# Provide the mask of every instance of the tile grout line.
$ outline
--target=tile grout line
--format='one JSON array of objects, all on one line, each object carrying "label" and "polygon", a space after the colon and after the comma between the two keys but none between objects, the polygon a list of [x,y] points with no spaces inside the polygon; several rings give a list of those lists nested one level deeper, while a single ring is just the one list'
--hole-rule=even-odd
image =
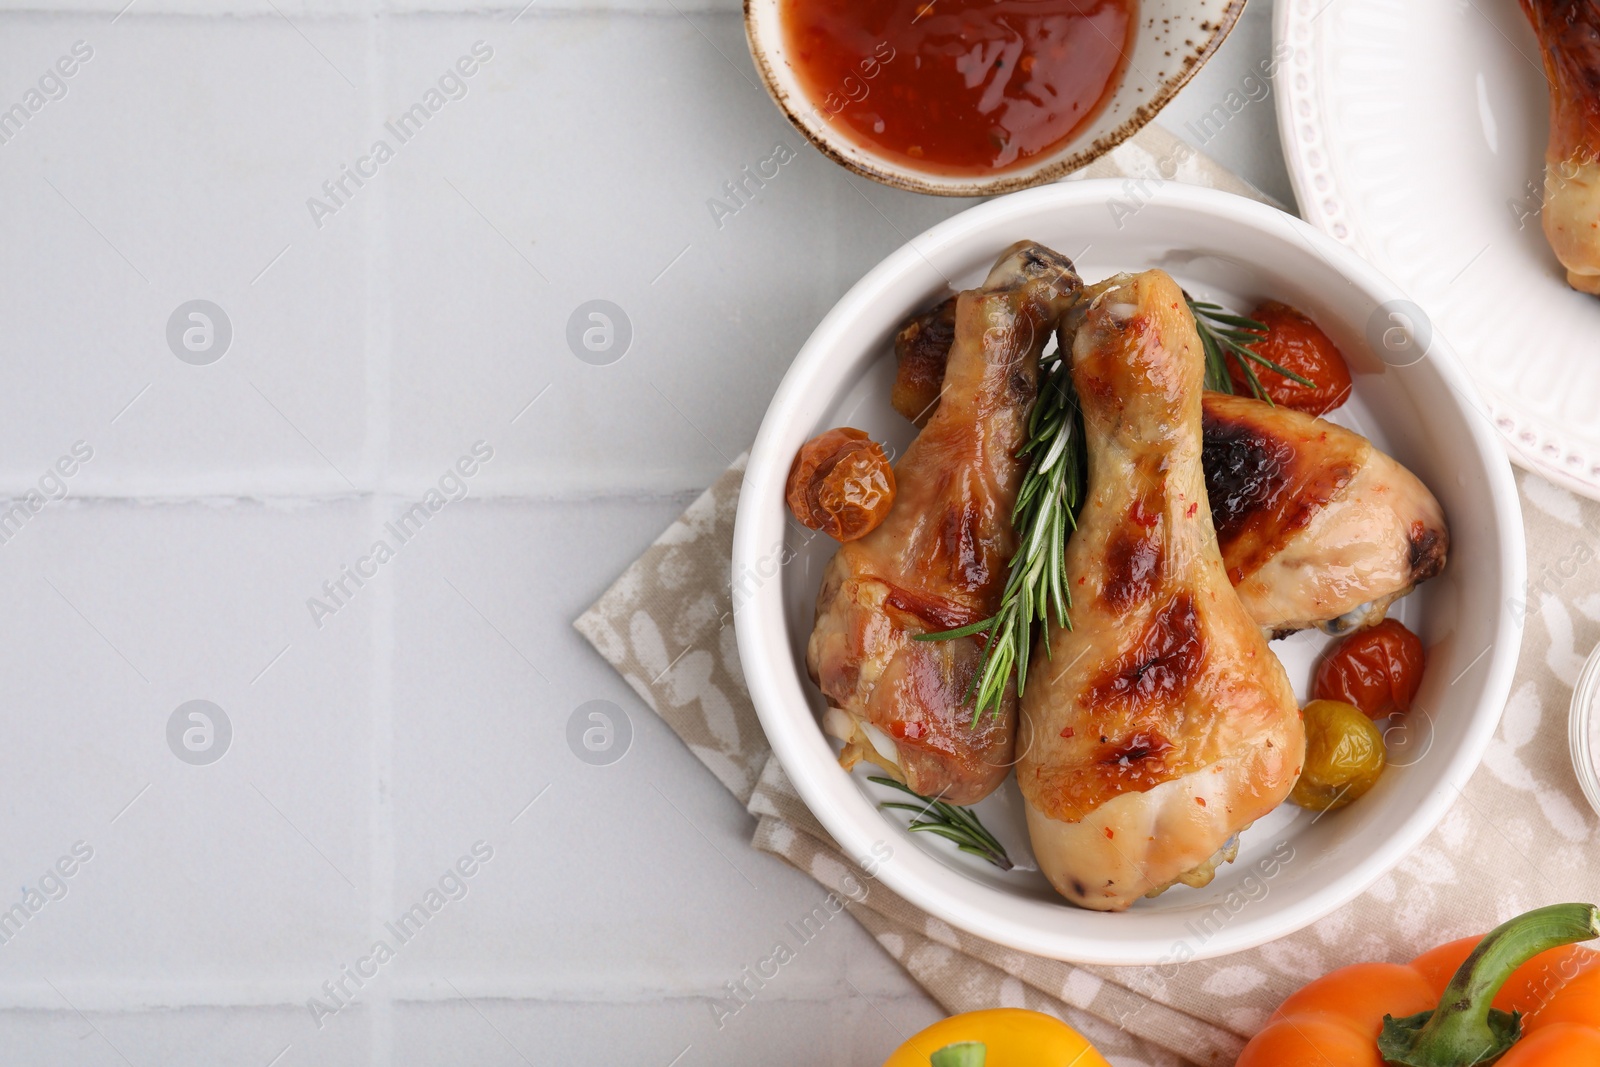
[{"label": "tile grout line", "polygon": [[[396,607],[393,581],[379,587],[372,636],[372,779],[370,929],[376,933],[392,910],[396,863],[394,808],[390,797],[394,765],[394,632]],[[367,455],[362,466],[374,471],[373,486],[386,482],[391,431],[390,423],[393,295],[389,240],[389,183],[376,183],[375,195],[369,204],[367,252]],[[379,2],[374,0],[368,14],[368,69],[366,79],[368,120],[375,129],[384,126],[384,104],[390,80],[388,21]],[[379,984],[371,1009],[369,1057],[373,1067],[383,1067],[393,1061],[393,998],[391,981]],[[391,497],[376,491],[368,504],[375,529],[383,523]]]},{"label": "tile grout line", "polygon": [[[396,601],[393,581],[378,584],[370,641],[372,650],[371,699],[372,744],[371,885],[368,896],[370,904],[369,927],[374,936],[382,929],[386,916],[392,915],[396,860],[394,812],[389,786],[393,782],[394,744],[393,685]],[[382,1067],[392,1062],[393,1027],[392,1014],[392,981],[378,984],[375,996],[369,1005],[371,1013],[371,1052],[373,1067]],[[369,507],[374,529],[382,524],[390,497],[375,496]]]},{"label": "tile grout line", "polygon": [[[72,981],[72,999],[86,1014],[125,1017],[196,1008],[229,1011],[269,1010],[293,1015],[306,1012],[307,988],[330,976],[328,971],[308,971],[270,980],[190,981],[143,983]],[[679,1001],[699,1004],[716,999],[712,981],[723,975],[707,973],[699,983],[686,988],[666,978],[653,984],[591,985],[578,989],[545,976],[522,979],[488,978],[462,985],[462,991],[476,1001],[497,1001],[523,1005],[657,1005]],[[396,975],[386,979],[395,989],[387,998],[393,1005],[447,1005],[459,1001],[456,994],[433,978],[417,975],[406,979]],[[0,1012],[62,1012],[59,999],[40,978],[32,982],[0,986]],[[818,979],[804,986],[774,993],[773,1000],[804,1004],[824,1003],[842,999],[837,987],[828,980]],[[283,1067],[307,1063],[320,1052],[315,1033],[292,1040],[295,1053]],[[862,990],[877,1001],[895,998],[895,990],[876,983]],[[251,1067],[263,1067],[283,1046],[261,1045],[259,1062]],[[363,990],[357,1004],[371,1005]]]}]

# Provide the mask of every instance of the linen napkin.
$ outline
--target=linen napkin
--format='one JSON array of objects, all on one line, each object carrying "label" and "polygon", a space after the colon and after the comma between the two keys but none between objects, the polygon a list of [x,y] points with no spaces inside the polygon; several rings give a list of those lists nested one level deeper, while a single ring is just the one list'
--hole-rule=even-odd
[{"label": "linen napkin", "polygon": [[[1577,674],[1600,632],[1600,507],[1531,474],[1518,474],[1528,535],[1530,589],[1511,609],[1524,621],[1521,659],[1506,713],[1481,767],[1438,829],[1413,853],[1357,900],[1306,929],[1260,948],[1217,959],[1129,969],[1076,965],[1020,953],[959,931],[901,899],[878,881],[865,880],[809,812],[769,750],[743,681],[734,635],[730,562],[734,517],[746,458],[741,456],[574,625],[756,818],[753,845],[780,856],[837,894],[847,909],[948,1012],[1016,1005],[1053,1013],[1084,1033],[1108,1058],[1125,1065],[1229,1064],[1278,1003],[1300,985],[1340,965],[1367,960],[1403,961],[1440,942],[1484,930],[1535,905],[1600,897],[1600,852],[1590,847],[1600,823],[1582,796],[1567,751],[1567,707]],[[1151,126],[1090,168],[1083,176],[1151,175],[1261,195],[1157,127]]]}]

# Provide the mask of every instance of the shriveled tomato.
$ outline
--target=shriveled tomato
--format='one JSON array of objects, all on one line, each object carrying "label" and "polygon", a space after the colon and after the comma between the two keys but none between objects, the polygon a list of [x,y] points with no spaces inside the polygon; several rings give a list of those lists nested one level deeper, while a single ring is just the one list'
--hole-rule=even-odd
[{"label": "shriveled tomato", "polygon": [[891,509],[896,492],[893,470],[882,448],[862,430],[847,427],[828,430],[802,445],[796,457],[787,480],[787,503],[795,516],[803,525],[826,533],[842,542],[858,539],[878,526]]},{"label": "shriveled tomato", "polygon": [[1384,741],[1375,725],[1355,706],[1339,701],[1317,699],[1307,704],[1303,710],[1307,747],[1302,772],[1288,798],[1299,807],[1317,811],[1336,810],[1359,798],[1375,785],[1386,763]]},{"label": "shriveled tomato", "polygon": [[[1349,398],[1352,382],[1347,364],[1333,341],[1310,318],[1291,306],[1275,301],[1265,301],[1248,316],[1268,327],[1267,337],[1248,347],[1267,359],[1315,384],[1307,386],[1254,362],[1249,365],[1264,390],[1274,403],[1315,415],[1321,415],[1343,404]],[[1238,359],[1229,359],[1229,375],[1237,395],[1254,395]]]},{"label": "shriveled tomato", "polygon": [[1373,720],[1409,710],[1420,685],[1426,661],[1425,651],[1419,638],[1396,620],[1386,618],[1373,627],[1350,635],[1337,644],[1319,666],[1313,680],[1312,695],[1314,699],[1335,700],[1355,705]]}]

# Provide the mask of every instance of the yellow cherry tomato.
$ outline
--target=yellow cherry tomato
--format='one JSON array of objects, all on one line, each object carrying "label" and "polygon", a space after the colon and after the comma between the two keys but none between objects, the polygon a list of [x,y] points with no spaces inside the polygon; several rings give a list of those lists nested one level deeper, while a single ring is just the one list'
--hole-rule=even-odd
[{"label": "yellow cherry tomato", "polygon": [[941,1020],[913,1036],[886,1061],[884,1067],[929,1067],[937,1053],[964,1044],[983,1045],[981,1059],[973,1049],[951,1050],[966,1055],[965,1059],[947,1054],[938,1058],[954,1064],[980,1064],[984,1067],[1040,1067],[1057,1064],[1071,1064],[1075,1067],[1110,1067],[1109,1063],[1093,1049],[1087,1039],[1054,1017],[1030,1010],[1005,1008],[964,1013]]},{"label": "yellow cherry tomato", "polygon": [[1290,800],[1301,807],[1316,811],[1328,811],[1343,807],[1366,793],[1377,781],[1385,766],[1385,749],[1382,735],[1368,716],[1354,705],[1334,700],[1312,700],[1303,710],[1307,748],[1302,774],[1290,794]]}]

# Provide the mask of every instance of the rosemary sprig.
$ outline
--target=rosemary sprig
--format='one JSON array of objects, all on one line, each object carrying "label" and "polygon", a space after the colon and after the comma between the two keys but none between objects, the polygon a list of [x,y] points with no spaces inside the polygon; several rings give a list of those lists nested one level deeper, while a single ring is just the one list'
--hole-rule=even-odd
[{"label": "rosemary sprig", "polygon": [[1287,378],[1309,387],[1315,385],[1311,381],[1258,354],[1248,346],[1259,342],[1267,336],[1268,328],[1259,321],[1230,313],[1218,304],[1195,300],[1185,292],[1185,299],[1194,318],[1206,358],[1205,388],[1232,394],[1234,390],[1227,366],[1227,358],[1231,356],[1243,372],[1255,398],[1272,403],[1250,363],[1260,364]]},{"label": "rosemary sprig", "polygon": [[868,779],[874,783],[894,788],[917,799],[917,804],[887,801],[879,803],[880,808],[906,810],[915,814],[907,829],[916,832],[929,832],[952,841],[961,851],[979,856],[1004,871],[1012,870],[1013,866],[1002,845],[983,825],[971,810],[942,801],[921,796],[904,784],[891,778],[874,776]]},{"label": "rosemary sprig", "polygon": [[1051,358],[1029,419],[1028,438],[1018,455],[1027,456],[1029,465],[1012,511],[1013,528],[1021,533],[1018,548],[1010,561],[1007,581],[996,615],[953,630],[917,635],[916,640],[947,640],[984,633],[983,655],[969,694],[976,693],[972,723],[975,728],[985,712],[999,713],[1007,685],[1015,674],[1018,696],[1023,692],[1036,622],[1041,626],[1047,651],[1050,623],[1069,628],[1070,591],[1065,581],[1064,552],[1086,489],[1086,465],[1081,416],[1071,381],[1069,353],[1059,349]]}]

